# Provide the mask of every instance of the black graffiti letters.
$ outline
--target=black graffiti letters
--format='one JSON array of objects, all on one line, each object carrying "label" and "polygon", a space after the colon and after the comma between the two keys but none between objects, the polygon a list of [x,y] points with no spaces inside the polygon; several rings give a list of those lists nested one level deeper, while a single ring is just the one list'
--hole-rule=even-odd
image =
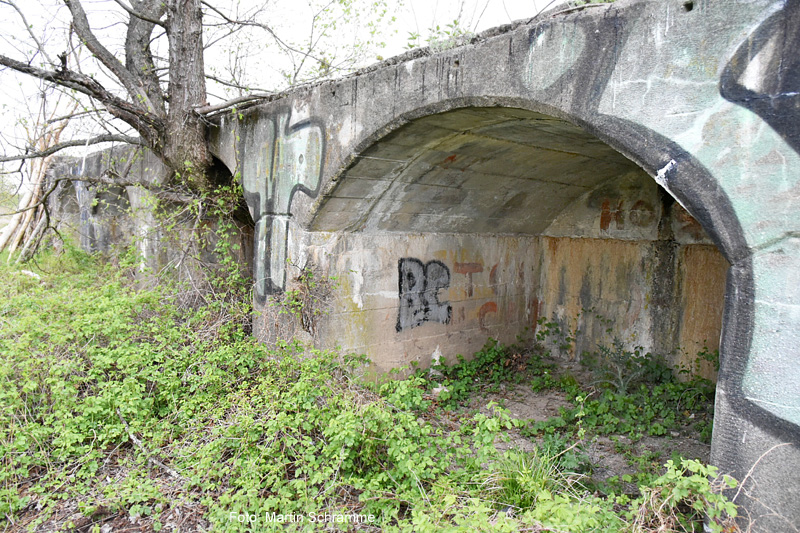
[{"label": "black graffiti letters", "polygon": [[439,261],[430,261],[424,265],[420,260],[413,258],[403,258],[398,261],[399,287],[399,295],[400,303],[396,328],[397,332],[416,327],[428,322],[436,322],[449,324],[451,316],[451,306],[446,302],[439,302],[438,291],[449,287],[450,279],[449,268]]}]

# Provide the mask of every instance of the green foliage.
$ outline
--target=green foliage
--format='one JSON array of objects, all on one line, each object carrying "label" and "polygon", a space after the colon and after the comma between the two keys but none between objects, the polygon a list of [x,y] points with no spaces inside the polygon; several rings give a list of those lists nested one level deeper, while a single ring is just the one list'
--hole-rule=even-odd
[{"label": "green foliage", "polygon": [[[298,31],[296,23],[289,28],[282,28],[280,22],[276,23],[273,12],[270,32],[277,30],[278,45],[275,51],[283,57],[267,66],[276,70],[287,86],[319,79],[340,76],[372,59],[380,49],[385,48],[387,35],[396,32],[392,28],[399,5],[381,0],[344,0],[322,1],[312,0],[306,3],[292,5],[291,10],[283,13],[294,18],[306,18],[305,30]],[[263,54],[264,46],[270,46],[259,32],[247,33],[246,40],[239,39],[239,46],[233,53],[245,59],[256,50]],[[247,61],[241,61],[236,78],[247,77]]]},{"label": "green foliage", "polygon": [[299,321],[300,325],[307,333],[316,334],[316,326],[320,317],[327,314],[330,301],[334,292],[338,286],[338,278],[334,276],[326,276],[317,271],[312,264],[308,263],[301,268],[290,264],[300,272],[294,279],[292,285],[269,303],[278,310],[278,314],[289,314]]},{"label": "green foliage", "polygon": [[433,370],[439,374],[430,375],[419,370],[418,375],[434,379],[447,389],[438,398],[447,407],[456,407],[478,390],[490,392],[499,390],[500,385],[506,383],[519,383],[528,378],[535,378],[534,386],[542,389],[554,387],[556,383],[550,374],[553,367],[542,362],[541,347],[537,344],[531,344],[521,337],[519,343],[511,346],[504,346],[496,340],[489,338],[481,351],[468,360],[459,355],[459,362],[449,367],[443,361],[438,365],[434,365]]},{"label": "green foliage", "polygon": [[642,496],[633,502],[629,516],[635,528],[662,531],[696,531],[696,525],[705,518],[711,530],[717,532],[734,530],[737,511],[735,504],[729,501],[722,493],[722,489],[728,489],[737,487],[737,482],[729,476],[718,476],[717,468],[692,460],[682,459],[679,466],[672,459],[665,464],[666,472],[642,490]]},{"label": "green foliage", "polygon": [[[714,470],[695,463],[669,463],[667,473],[647,485],[639,499],[590,492],[581,482],[590,465],[579,444],[588,432],[619,431],[648,419],[669,426],[668,412],[644,403],[644,391],[632,401],[611,388],[590,395],[572,375],[553,376],[554,367],[544,362],[541,344],[528,342],[506,347],[492,340],[473,360],[438,369],[452,396],[432,401],[428,373],[375,385],[358,382],[365,358],[309,349],[296,342],[280,342],[273,350],[255,342],[246,332],[249,305],[236,305],[230,294],[247,295],[237,264],[222,262],[208,282],[211,289],[196,305],[176,304],[187,287],[178,281],[138,291],[129,271],[139,266],[135,253],[122,258],[115,269],[67,244],[62,254],[38,257],[40,280],[1,266],[0,283],[7,298],[0,302],[0,397],[0,516],[8,522],[35,515],[31,528],[55,516],[61,505],[71,505],[88,518],[118,514],[158,530],[182,506],[198,510],[212,530],[241,531],[269,529],[263,518],[268,513],[306,516],[335,512],[374,517],[373,527],[383,531],[514,531],[545,528],[573,531],[655,531],[656,524],[694,524],[704,512],[721,525],[736,509],[719,494],[719,484],[703,482]],[[459,405],[469,392],[488,391],[532,377],[540,379],[537,386],[567,389],[575,407],[562,413],[561,421],[536,432],[541,438],[534,451],[497,453],[495,442],[520,424],[492,403],[487,413],[443,413],[442,407]],[[704,402],[702,395],[673,380],[648,388],[648,396],[668,396],[687,409]],[[307,521],[274,528],[311,531],[320,526]],[[603,416],[612,411],[628,418],[612,423]],[[259,516],[255,526],[235,517]],[[219,238],[221,256],[227,245]]]},{"label": "green foliage", "polygon": [[535,337],[538,342],[544,346],[549,346],[556,349],[559,355],[565,356],[569,355],[578,332],[577,329],[570,329],[569,325],[553,318],[550,322],[543,317],[538,320]]},{"label": "green foliage", "polygon": [[565,455],[569,449],[559,450],[552,442],[536,448],[532,452],[508,451],[489,471],[488,482],[497,486],[495,498],[504,504],[523,510],[535,507],[538,502],[550,500],[557,494],[575,497],[583,491],[583,487],[579,484],[580,476],[572,471],[574,457]]},{"label": "green foliage", "polygon": [[658,436],[664,435],[670,431],[680,429],[689,416],[704,429],[712,418],[713,400],[713,390],[701,391],[694,382],[685,383],[674,381],[659,384],[644,383],[624,394],[610,389],[599,391],[584,401],[583,405],[568,409],[561,408],[560,416],[540,422],[532,423],[522,431],[529,435],[534,435],[575,430],[575,424],[581,412],[583,426],[591,432],[599,434],[626,434],[632,438],[639,439],[645,435]]},{"label": "green foliage", "polygon": [[598,346],[601,354],[598,366],[602,371],[602,377],[597,381],[612,387],[615,392],[622,394],[626,394],[630,385],[634,382],[642,380],[645,370],[644,361],[649,359],[649,354],[643,355],[639,346],[633,351],[625,350],[622,341],[616,337],[613,342],[613,349],[603,345]]},{"label": "green foliage", "polygon": [[676,379],[676,370],[667,364],[663,357],[644,352],[641,347],[626,351],[619,339],[614,339],[613,348],[600,345],[598,354],[583,354],[582,363],[598,376],[585,390],[570,373],[562,373],[558,383],[569,399],[583,398],[584,402],[569,409],[562,408],[559,416],[543,421],[532,423],[522,431],[528,435],[551,434],[562,432],[574,432],[578,415],[586,430],[599,434],[625,434],[637,440],[645,435],[660,436],[682,428],[690,419],[701,439],[709,443],[715,390],[714,383],[696,376],[686,381]]},{"label": "green foliage", "polygon": [[[443,27],[437,24],[429,28],[425,42],[433,52],[441,51],[453,48],[467,43],[474,37],[473,33],[461,26],[462,23],[458,18]],[[406,49],[411,49],[419,47],[421,35],[417,32],[408,32]]]},{"label": "green foliage", "polygon": [[[245,525],[230,522],[230,513],[284,513],[337,512],[352,506],[386,524],[398,523],[406,518],[409,504],[441,479],[473,479],[493,454],[495,437],[511,425],[507,415],[469,417],[456,432],[444,431],[419,418],[417,412],[426,407],[418,381],[398,381],[385,384],[377,395],[353,382],[353,371],[365,363],[362,358],[309,350],[296,343],[284,343],[272,351],[245,335],[239,323],[217,321],[217,302],[191,309],[173,306],[175,285],[136,292],[125,276],[70,247],[59,265],[47,260],[40,264],[60,269],[58,273],[41,272],[42,283],[5,268],[0,344],[0,378],[9,385],[0,389],[0,404],[7,415],[0,427],[0,512],[11,517],[35,504],[46,511],[65,499],[80,499],[88,516],[100,506],[156,520],[175,500],[174,491],[148,480],[171,470],[178,474],[181,498],[204,505],[215,529],[235,530]],[[113,471],[118,478],[112,485],[102,481]]]},{"label": "green foliage", "polygon": [[12,212],[16,210],[18,206],[18,201],[17,188],[2,174],[0,174],[0,214],[8,212]]},{"label": "green foliage", "polygon": [[543,346],[549,337],[559,338],[564,343],[571,342],[572,337],[556,324],[542,322],[543,328],[539,330],[534,343],[521,338],[516,345],[505,346],[492,339],[469,361],[459,357],[459,362],[449,367],[443,363],[433,367],[434,373],[417,371],[416,376],[428,381],[427,387],[444,386],[438,398],[438,405],[450,409],[461,406],[476,392],[497,392],[507,384],[529,383],[534,392],[550,389],[561,389],[574,404],[572,408],[562,408],[559,416],[530,424],[521,431],[528,436],[551,435],[566,432],[576,436],[580,429],[597,434],[626,434],[635,440],[645,436],[662,436],[681,429],[690,419],[702,440],[709,443],[715,387],[710,381],[696,377],[688,381],[677,381],[674,371],[663,358],[644,352],[640,348],[630,351],[625,350],[620,341],[615,341],[615,350],[601,347],[601,355],[585,356],[582,362],[601,376],[585,389],[569,371],[558,375],[554,363],[545,362],[546,351]]},{"label": "green foliage", "polygon": [[631,350],[626,350],[620,338],[615,338],[612,343],[612,347],[598,345],[599,354],[584,354],[583,363],[593,368],[600,376],[596,383],[604,384],[610,387],[617,393],[626,394],[632,385],[638,383],[664,383],[672,381],[675,375],[675,371],[660,354],[645,353],[640,345]]}]

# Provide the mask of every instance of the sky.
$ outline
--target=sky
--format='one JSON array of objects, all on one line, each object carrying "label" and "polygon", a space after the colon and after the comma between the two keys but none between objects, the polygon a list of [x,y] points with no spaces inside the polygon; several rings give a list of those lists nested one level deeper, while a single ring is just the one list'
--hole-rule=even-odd
[{"label": "sky", "polygon": [[[369,23],[377,19],[376,13],[359,8],[348,15],[340,13],[326,20],[318,19],[312,29],[313,15],[324,0],[268,0],[261,17],[284,41],[300,45],[319,35],[321,22],[338,26],[329,29],[330,39],[320,41],[318,50],[324,54],[339,49],[339,57],[323,58],[334,64],[352,43],[384,43],[382,48],[369,46],[360,53],[356,66],[363,66],[403,53],[412,45],[425,46],[433,33],[443,37],[457,19],[459,30],[475,33],[516,20],[531,18],[541,11],[557,6],[566,0],[345,0],[359,6],[376,6],[387,11],[383,21],[370,31]],[[206,70],[222,79],[236,78],[251,89],[277,90],[285,87],[293,69],[292,61],[279,54],[274,40],[261,29],[239,33],[212,46],[206,53]],[[68,12],[61,0],[0,0],[0,53],[19,60],[30,56],[34,36],[43,44],[52,59],[66,48]],[[6,69],[0,69],[0,154],[11,155],[25,144],[24,123],[30,124],[43,105],[53,109],[56,95],[51,94],[42,102],[42,83]],[[112,0],[82,0],[91,24],[100,39],[122,59],[125,13]],[[266,0],[211,0],[214,6],[228,13],[247,14]],[[211,82],[209,86],[209,102],[213,103],[238,95],[238,91]],[[89,127],[75,124],[64,135],[69,138],[82,138],[93,134]],[[100,68],[86,62],[84,71],[102,81],[106,75]],[[71,156],[98,150],[98,146],[70,150]],[[26,30],[19,14],[9,2],[15,3],[23,13],[30,32]],[[221,35],[211,33],[206,43]],[[60,110],[68,99],[62,98]],[[325,63],[311,61],[318,66]],[[296,64],[301,57],[295,55]],[[40,55],[34,62],[43,60]]]}]

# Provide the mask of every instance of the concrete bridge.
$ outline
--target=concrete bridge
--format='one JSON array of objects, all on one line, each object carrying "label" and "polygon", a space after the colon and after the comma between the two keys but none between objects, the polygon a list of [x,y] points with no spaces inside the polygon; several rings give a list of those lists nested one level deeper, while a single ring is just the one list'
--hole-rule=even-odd
[{"label": "concrete bridge", "polygon": [[311,264],[340,280],[336,298],[315,331],[318,343],[368,353],[377,371],[475,352],[490,336],[505,341],[544,318],[576,338],[564,355],[570,357],[609,339],[608,328],[629,344],[672,355],[674,363],[689,363],[702,348],[721,350],[711,461],[747,484],[737,499],[755,519],[755,531],[796,531],[800,522],[800,275],[800,0],[621,0],[611,5],[591,6],[488,32],[466,44],[436,52],[418,51],[384,62],[350,77],[295,90],[266,103],[222,117],[211,138],[214,154],[242,182],[254,226],[253,255],[258,335],[267,339],[276,329],[266,301],[292,287],[300,266]]}]

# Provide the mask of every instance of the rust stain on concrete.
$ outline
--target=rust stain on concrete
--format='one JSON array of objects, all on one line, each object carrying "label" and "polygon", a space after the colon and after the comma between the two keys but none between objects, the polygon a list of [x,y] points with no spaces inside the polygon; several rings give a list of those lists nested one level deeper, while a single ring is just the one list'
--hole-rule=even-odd
[{"label": "rust stain on concrete", "polygon": [[[726,275],[730,265],[715,246],[707,245],[691,245],[683,248],[679,255],[679,272],[682,284],[682,295],[681,308],[683,312],[680,335],[680,345],[683,352],[678,360],[679,364],[689,366],[694,363],[698,353],[705,348],[711,352],[718,350],[721,330]],[[710,379],[717,379],[712,363],[702,362],[696,370],[700,376]]]},{"label": "rust stain on concrete", "polygon": [[475,262],[454,262],[454,271],[459,274],[463,274],[467,276],[468,280],[467,291],[467,295],[470,299],[474,296],[473,274],[483,272],[483,265]]},{"label": "rust stain on concrete", "polygon": [[[584,350],[595,351],[597,343],[605,340],[599,338],[598,332],[606,330],[593,323],[603,318],[616,320],[615,329],[620,335],[649,337],[646,324],[638,323],[631,314],[639,307],[636,303],[647,299],[645,273],[641,269],[644,247],[639,242],[604,239],[578,239],[562,237],[542,237],[547,244],[544,261],[540,297],[543,302],[541,315],[549,320],[556,319],[564,327],[574,329],[580,325],[578,339],[573,345],[570,355],[574,356]],[[594,308],[594,313],[583,313],[588,308]]]}]

